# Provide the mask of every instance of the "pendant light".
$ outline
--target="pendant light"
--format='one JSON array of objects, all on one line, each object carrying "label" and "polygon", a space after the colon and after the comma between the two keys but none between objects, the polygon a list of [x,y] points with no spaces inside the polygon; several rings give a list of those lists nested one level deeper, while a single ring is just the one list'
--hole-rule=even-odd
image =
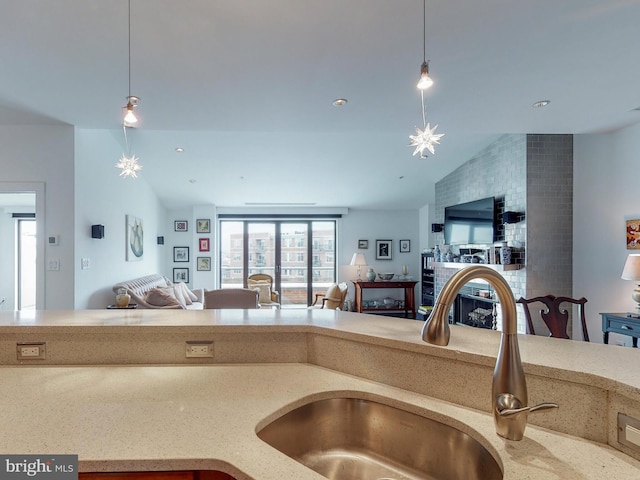
[{"label": "pendant light", "polygon": [[410,141],[409,146],[415,147],[413,155],[420,153],[420,158],[426,158],[425,149],[434,154],[435,152],[435,145],[439,144],[439,140],[445,134],[434,134],[438,124],[432,128],[426,120],[426,109],[424,95],[425,90],[429,88],[434,84],[433,80],[429,75],[429,63],[426,59],[426,0],[423,0],[423,60],[420,71],[420,78],[416,87],[420,90],[421,99],[422,117],[423,129],[416,127],[416,135],[409,135]]},{"label": "pendant light", "polygon": [[127,134],[127,128],[133,128],[138,121],[134,111],[139,102],[139,98],[131,95],[131,0],[128,0],[128,90],[127,103],[124,108],[123,126],[123,130],[127,152],[126,156],[124,152],[115,167],[122,170],[119,176],[137,178],[137,172],[141,170],[142,166],[138,162],[138,157],[132,154]]}]

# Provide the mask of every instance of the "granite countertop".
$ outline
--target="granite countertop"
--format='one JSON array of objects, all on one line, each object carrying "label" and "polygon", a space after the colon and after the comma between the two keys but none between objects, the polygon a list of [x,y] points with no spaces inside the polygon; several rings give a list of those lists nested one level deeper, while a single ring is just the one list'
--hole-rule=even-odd
[{"label": "granite countertop", "polygon": [[[510,442],[497,437],[488,406],[490,379],[501,336],[496,332],[453,326],[449,347],[428,346],[419,338],[422,322],[379,316],[319,310],[236,310],[188,312],[140,310],[85,311],[0,312],[0,383],[2,389],[0,422],[5,432],[21,432],[0,436],[0,451],[15,453],[78,453],[81,471],[124,471],[206,469],[223,470],[240,480],[307,479],[323,478],[261,442],[254,432],[288,410],[314,399],[347,395],[403,405],[422,414],[451,423],[475,437],[499,458],[507,479],[640,479],[640,462],[625,453],[615,441],[615,416],[619,410],[640,418],[640,372],[620,365],[638,364],[639,349],[518,335],[532,403],[545,400],[560,402],[560,410],[529,417],[539,425],[529,424],[522,442]],[[206,364],[191,365],[184,357],[184,340],[215,338],[215,356]],[[19,365],[15,357],[15,342],[47,340],[47,361]],[[461,374],[452,377],[452,367]]]},{"label": "granite countertop", "polygon": [[497,455],[504,469],[506,479],[637,479],[640,474],[640,462],[606,446],[532,426],[527,427],[525,440],[518,442],[506,441],[495,435],[492,418],[488,414],[315,366],[298,364],[251,365],[176,366],[25,367],[1,367],[0,373],[3,395],[0,419],[5,435],[0,436],[0,451],[25,454],[72,453],[79,455],[81,471],[112,471],[210,469],[225,471],[240,480],[308,480],[324,478],[280,453],[261,441],[255,432],[282,413],[313,399],[348,396],[377,400],[394,405],[408,405],[414,410],[446,423],[452,423],[473,436]]}]

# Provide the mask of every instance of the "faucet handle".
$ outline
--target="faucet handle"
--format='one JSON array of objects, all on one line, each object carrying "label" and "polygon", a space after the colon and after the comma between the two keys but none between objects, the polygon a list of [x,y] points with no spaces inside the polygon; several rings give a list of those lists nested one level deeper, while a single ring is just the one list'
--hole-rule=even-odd
[{"label": "faucet handle", "polygon": [[511,416],[526,412],[527,413],[532,413],[538,411],[546,410],[554,408],[559,408],[558,404],[550,402],[545,402],[532,407],[526,406],[523,407],[519,399],[512,394],[504,393],[497,396],[496,408],[499,415],[504,417]]}]

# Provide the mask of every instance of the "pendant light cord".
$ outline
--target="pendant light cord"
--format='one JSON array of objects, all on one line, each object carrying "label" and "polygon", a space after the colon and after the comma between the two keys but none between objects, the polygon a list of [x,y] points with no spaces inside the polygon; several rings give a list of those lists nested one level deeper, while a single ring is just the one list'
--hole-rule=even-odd
[{"label": "pendant light cord", "polygon": [[426,62],[426,0],[423,0],[423,62]]},{"label": "pendant light cord", "polygon": [[131,98],[131,0],[128,0],[128,94]]}]

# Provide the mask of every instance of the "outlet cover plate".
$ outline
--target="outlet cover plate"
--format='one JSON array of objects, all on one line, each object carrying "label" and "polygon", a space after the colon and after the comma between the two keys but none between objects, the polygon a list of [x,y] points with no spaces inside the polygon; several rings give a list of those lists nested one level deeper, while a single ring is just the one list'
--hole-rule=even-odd
[{"label": "outlet cover plate", "polygon": [[21,361],[32,360],[46,360],[46,342],[31,342],[29,343],[17,343],[17,360]]},{"label": "outlet cover plate", "polygon": [[213,358],[213,341],[186,341],[186,358]]}]

